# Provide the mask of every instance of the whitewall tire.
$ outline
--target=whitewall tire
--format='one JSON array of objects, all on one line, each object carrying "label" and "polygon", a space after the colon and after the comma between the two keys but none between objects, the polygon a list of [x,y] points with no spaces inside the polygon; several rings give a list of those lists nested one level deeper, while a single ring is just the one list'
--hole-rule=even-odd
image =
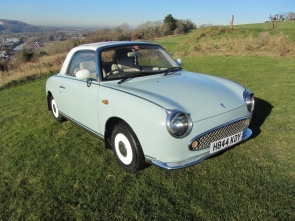
[{"label": "whitewall tire", "polygon": [[118,162],[123,168],[129,172],[135,172],[144,168],[146,165],[144,154],[142,150],[141,146],[135,134],[128,124],[122,122],[117,125],[114,128],[112,132],[111,141],[113,150],[116,158]]},{"label": "whitewall tire", "polygon": [[133,158],[133,154],[130,142],[129,141],[124,134],[120,133],[115,136],[115,141],[114,146],[115,144],[115,150],[121,162],[125,164],[126,165],[130,165],[130,162],[131,164]]},{"label": "whitewall tire", "polygon": [[53,115],[53,116],[57,121],[61,122],[65,119],[60,115],[59,110],[57,106],[56,102],[53,96],[51,96],[50,99],[50,105],[51,111]]}]

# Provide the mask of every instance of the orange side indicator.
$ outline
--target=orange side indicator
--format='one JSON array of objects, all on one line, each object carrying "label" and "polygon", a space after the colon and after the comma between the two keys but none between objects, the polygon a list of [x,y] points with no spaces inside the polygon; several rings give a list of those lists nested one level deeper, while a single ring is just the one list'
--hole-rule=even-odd
[{"label": "orange side indicator", "polygon": [[102,102],[106,105],[108,105],[109,101],[108,103],[108,100],[102,100]]},{"label": "orange side indicator", "polygon": [[192,146],[193,149],[198,148],[196,147],[200,144],[199,143],[198,141],[194,141],[191,146]]}]

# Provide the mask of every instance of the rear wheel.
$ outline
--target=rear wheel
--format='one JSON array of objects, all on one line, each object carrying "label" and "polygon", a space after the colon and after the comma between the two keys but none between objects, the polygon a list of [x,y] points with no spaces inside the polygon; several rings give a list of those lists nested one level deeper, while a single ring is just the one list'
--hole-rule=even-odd
[{"label": "rear wheel", "polygon": [[146,166],[145,158],[140,144],[135,134],[131,128],[125,123],[118,123],[120,124],[116,125],[112,133],[111,140],[114,153],[118,162],[123,168],[129,172],[135,172],[142,169]]},{"label": "rear wheel", "polygon": [[55,101],[54,97],[52,95],[50,98],[50,106],[53,116],[57,121],[61,122],[65,119],[60,115],[59,110]]}]

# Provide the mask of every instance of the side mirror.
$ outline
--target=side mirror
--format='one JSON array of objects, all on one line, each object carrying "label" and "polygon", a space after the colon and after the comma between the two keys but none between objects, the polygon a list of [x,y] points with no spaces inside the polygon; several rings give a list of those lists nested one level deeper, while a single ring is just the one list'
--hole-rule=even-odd
[{"label": "side mirror", "polygon": [[76,78],[80,80],[85,80],[89,78],[90,78],[90,71],[86,69],[81,69],[83,70],[79,70],[76,74]]},{"label": "side mirror", "polygon": [[179,58],[176,60],[179,65],[181,66],[182,64],[182,60],[183,59]]}]

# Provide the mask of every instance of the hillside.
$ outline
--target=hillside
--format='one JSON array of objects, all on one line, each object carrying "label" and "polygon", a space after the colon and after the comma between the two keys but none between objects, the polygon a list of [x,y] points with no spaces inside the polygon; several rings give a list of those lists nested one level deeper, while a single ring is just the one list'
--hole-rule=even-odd
[{"label": "hillside", "polygon": [[22,22],[13,20],[1,19],[0,20],[0,34],[20,33],[24,33],[28,32],[33,33],[50,31],[54,31],[59,30],[59,28],[42,26],[38,26],[32,25]]},{"label": "hillside", "polygon": [[278,28],[275,29],[281,30],[281,29],[285,30],[289,29],[291,30],[295,30],[295,22],[294,20],[290,20],[288,21],[281,21],[277,23],[267,22],[257,23],[249,24],[237,25],[233,26],[236,28],[247,29],[253,29],[253,28],[257,29],[261,29],[268,30],[273,28],[273,25]]},{"label": "hillside", "polygon": [[[295,55],[295,29],[281,29],[275,30],[271,29],[267,30],[251,28],[238,28],[230,29],[227,27],[210,27],[194,30],[184,35],[178,35],[150,40],[158,43],[165,47],[170,52],[174,58],[194,58],[205,55],[214,56],[260,56],[293,58]],[[88,42],[93,42],[91,37],[87,37],[80,42],[74,39],[69,39],[65,41],[57,41],[42,49],[43,54],[39,51],[35,51],[31,62],[24,62],[20,54],[10,61],[3,70],[7,70],[0,75],[0,89],[7,86],[16,84],[23,81],[50,73],[56,73],[60,69],[67,52],[77,44]],[[41,56],[45,54],[46,56]],[[1,60],[0,65],[1,68]]]},{"label": "hillside", "polygon": [[282,28],[276,29],[246,28],[235,27],[234,29],[224,26],[213,26],[199,29],[185,36],[178,36],[158,39],[155,41],[161,44],[169,50],[169,52],[178,57],[201,55],[201,54],[220,55],[232,55],[245,56],[249,55],[272,56],[295,56],[295,29],[288,28],[284,29]]}]

